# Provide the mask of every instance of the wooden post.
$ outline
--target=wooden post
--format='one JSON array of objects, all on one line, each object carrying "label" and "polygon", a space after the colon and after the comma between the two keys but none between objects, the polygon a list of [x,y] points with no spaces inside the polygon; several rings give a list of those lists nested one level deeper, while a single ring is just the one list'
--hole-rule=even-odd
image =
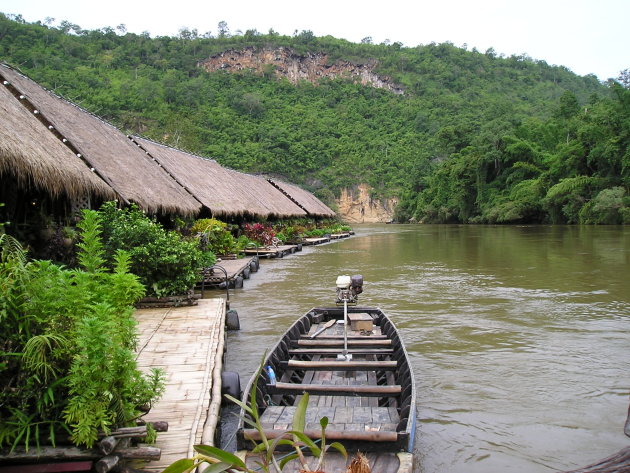
[{"label": "wooden post", "polygon": [[120,459],[120,455],[107,455],[99,460],[95,465],[95,468],[98,473],[106,473],[110,471],[118,465]]},{"label": "wooden post", "polygon": [[132,459],[153,460],[155,461],[161,459],[161,451],[159,448],[150,446],[140,446],[136,447],[132,447],[123,449],[117,449],[116,453],[121,455],[125,459]]},{"label": "wooden post", "polygon": [[99,449],[104,455],[108,455],[114,451],[119,441],[115,436],[109,436],[102,439],[99,443]]}]

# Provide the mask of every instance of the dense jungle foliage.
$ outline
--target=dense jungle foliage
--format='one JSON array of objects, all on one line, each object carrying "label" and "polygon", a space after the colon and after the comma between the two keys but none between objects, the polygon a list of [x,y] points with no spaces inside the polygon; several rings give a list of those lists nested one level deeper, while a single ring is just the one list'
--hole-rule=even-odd
[{"label": "dense jungle foliage", "polygon": [[[39,83],[127,131],[205,156],[212,157],[224,165],[244,171],[277,174],[302,185],[330,204],[342,189],[368,183],[375,198],[396,197],[400,201],[395,218],[400,221],[502,223],[630,223],[630,84],[628,71],[603,84],[593,75],[579,77],[567,69],[522,55],[503,57],[491,49],[484,52],[457,47],[449,43],[405,47],[399,43],[373,45],[368,37],[360,45],[306,31],[289,36],[251,31],[232,35],[223,21],[215,35],[182,29],[177,37],[151,37],[149,33],[139,35],[126,32],[124,26],[88,31],[63,20],[57,27],[38,22],[27,25],[19,16],[0,15],[0,60],[13,64]],[[326,53],[329,63],[341,60],[362,64],[377,60],[376,72],[405,89],[402,95],[340,79],[294,85],[273,75],[273,67],[264,74],[205,72],[197,63],[220,52],[247,47],[289,47],[298,54]]]}]

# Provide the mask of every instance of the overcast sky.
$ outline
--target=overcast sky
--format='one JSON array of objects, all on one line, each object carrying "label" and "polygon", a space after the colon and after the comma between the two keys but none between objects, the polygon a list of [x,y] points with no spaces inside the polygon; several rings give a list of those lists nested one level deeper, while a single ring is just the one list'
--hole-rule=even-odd
[{"label": "overcast sky", "polygon": [[599,79],[616,78],[621,70],[630,68],[630,0],[390,0],[315,0],[307,2],[298,0],[225,0],[221,2],[214,0],[110,0],[106,1],[70,0],[0,0],[0,11],[6,14],[21,14],[28,23],[54,17],[54,26],[64,19],[85,29],[96,29],[124,24],[129,32],[140,33],[147,31],[153,36],[175,36],[182,27],[216,34],[219,21],[226,21],[232,33],[254,29],[264,34],[272,29],[281,34],[292,35],[295,31],[310,30],[317,36],[329,35],[358,43],[368,35],[376,43],[397,41],[408,47],[449,41],[458,46],[474,47],[483,52],[492,46],[499,55],[525,54],[552,64],[565,66],[579,75],[595,74]]}]

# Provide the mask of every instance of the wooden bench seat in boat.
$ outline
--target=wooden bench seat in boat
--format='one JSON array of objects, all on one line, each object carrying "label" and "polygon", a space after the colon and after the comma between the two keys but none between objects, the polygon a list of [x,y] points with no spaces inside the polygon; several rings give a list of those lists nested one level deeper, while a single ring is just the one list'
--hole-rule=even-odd
[{"label": "wooden bench seat in boat", "polygon": [[[397,440],[396,426],[399,421],[399,415],[397,409],[392,407],[325,407],[309,406],[306,413],[305,433],[311,438],[321,438],[321,428],[319,420],[324,417],[328,417],[329,421],[326,431],[326,438],[331,440],[367,440],[379,442],[391,442]],[[277,438],[283,431],[292,429],[292,423],[296,408],[295,406],[269,406],[261,416],[261,423],[268,438]],[[245,429],[244,434],[255,440],[260,440],[257,431],[253,429]]]},{"label": "wooden bench seat in boat", "polygon": [[[340,348],[295,348],[293,349],[289,349],[289,355],[314,354],[336,354],[341,353]],[[368,355],[372,354],[377,355],[389,355],[393,354],[394,350],[390,348],[362,348],[359,347],[355,348],[348,348],[348,354],[355,354]]]},{"label": "wooden bench seat in boat", "polygon": [[[313,340],[317,339],[330,340],[344,340],[344,335],[319,335],[313,339],[312,334],[303,334],[299,337],[302,339]],[[390,338],[385,335],[350,335],[350,333],[347,337],[348,340],[364,340],[368,339],[373,340],[385,340]]]},{"label": "wooden bench seat in boat", "polygon": [[[298,347],[344,347],[344,339],[336,339],[332,340],[328,339],[321,339],[301,339],[294,342]],[[363,339],[348,339],[347,344],[348,347],[359,347],[363,346],[382,347],[387,347],[392,346],[392,341],[389,339],[374,339],[367,338]]]},{"label": "wooden bench seat in boat", "polygon": [[374,386],[368,385],[339,385],[317,384],[298,384],[279,382],[275,384],[267,384],[267,391],[273,394],[283,394],[290,392],[301,394],[305,392],[316,395],[351,396],[381,397],[396,396],[400,395],[402,389],[400,385],[378,385]]},{"label": "wooden bench seat in boat", "polygon": [[312,361],[290,360],[280,362],[280,365],[286,369],[309,370],[322,370],[345,371],[364,370],[387,371],[392,371],[396,369],[398,365],[398,361],[380,361],[362,360],[342,361],[328,360]]},{"label": "wooden bench seat in boat", "polygon": [[[331,441],[350,440],[356,440],[374,442],[396,442],[398,439],[398,433],[395,431],[388,431],[384,432],[376,431],[354,431],[350,430],[334,431],[330,431],[326,430],[326,439]],[[254,429],[243,429],[244,438],[253,440],[260,441],[261,437],[258,431]],[[283,436],[284,430],[266,430],[264,432],[267,439],[274,439]],[[303,433],[312,439],[321,438],[321,427],[318,429],[305,429]],[[290,439],[291,435],[287,434],[287,438]]]}]

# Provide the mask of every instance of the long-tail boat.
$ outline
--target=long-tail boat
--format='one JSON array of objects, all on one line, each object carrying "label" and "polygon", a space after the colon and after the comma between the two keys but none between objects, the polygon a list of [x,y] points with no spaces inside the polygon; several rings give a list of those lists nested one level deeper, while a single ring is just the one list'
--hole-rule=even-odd
[{"label": "long-tail boat", "polygon": [[[324,434],[326,442],[340,442],[348,452],[348,460],[337,454],[327,454],[325,472],[345,472],[354,452],[362,452],[368,459],[372,472],[387,473],[411,473],[416,413],[416,392],[413,374],[403,342],[393,322],[380,308],[357,306],[357,299],[363,288],[363,276],[340,276],[337,280],[337,300],[335,306],[312,308],[292,325],[267,355],[263,368],[251,378],[244,392],[243,403],[252,405],[251,389],[255,385],[255,400],[264,434],[268,440],[285,435],[287,430],[291,430],[297,404],[305,393],[309,395],[304,432],[310,439],[321,440],[320,418],[328,417],[328,424]],[[253,441],[261,441],[260,431],[244,420],[248,414],[243,409],[237,432],[237,447],[242,450],[252,449]],[[283,472],[300,471],[300,465],[288,466]],[[248,462],[254,462],[255,454],[249,453]]]}]

